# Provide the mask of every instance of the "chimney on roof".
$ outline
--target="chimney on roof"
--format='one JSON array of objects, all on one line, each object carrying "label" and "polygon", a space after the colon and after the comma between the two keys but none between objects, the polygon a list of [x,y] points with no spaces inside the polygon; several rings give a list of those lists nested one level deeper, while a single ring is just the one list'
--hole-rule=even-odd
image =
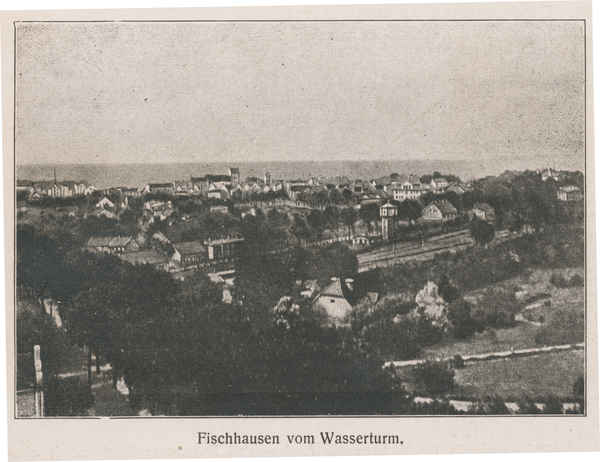
[{"label": "chimney on roof", "polygon": [[345,280],[346,286],[347,286],[349,290],[353,291],[354,289],[354,280],[350,278],[346,278]]}]

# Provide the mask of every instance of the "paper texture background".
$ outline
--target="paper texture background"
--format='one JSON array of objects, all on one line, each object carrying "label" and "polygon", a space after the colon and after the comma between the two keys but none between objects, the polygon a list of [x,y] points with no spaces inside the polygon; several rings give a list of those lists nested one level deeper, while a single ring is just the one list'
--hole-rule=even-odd
[{"label": "paper texture background", "polygon": [[[599,450],[598,431],[598,360],[596,290],[593,114],[591,24],[591,2],[558,2],[554,3],[466,4],[375,6],[206,9],[69,11],[45,12],[6,12],[2,14],[2,80],[5,223],[7,358],[8,388],[8,430],[9,458],[16,460],[152,459],[216,457],[243,457],[396,454],[595,451]],[[586,21],[586,145],[587,249],[587,331],[586,346],[587,381],[587,415],[581,416],[544,417],[540,416],[476,417],[415,417],[393,416],[369,417],[181,418],[55,418],[18,420],[14,418],[14,266],[14,71],[14,21],[165,20],[166,21],[187,20],[368,20],[573,19]],[[281,444],[276,446],[202,446],[198,444],[198,431],[215,434],[239,432],[280,435]],[[401,446],[340,446],[319,444],[318,433],[326,431],[347,434],[398,434],[403,442]],[[287,444],[285,435],[313,434],[318,444],[297,446]]]}]

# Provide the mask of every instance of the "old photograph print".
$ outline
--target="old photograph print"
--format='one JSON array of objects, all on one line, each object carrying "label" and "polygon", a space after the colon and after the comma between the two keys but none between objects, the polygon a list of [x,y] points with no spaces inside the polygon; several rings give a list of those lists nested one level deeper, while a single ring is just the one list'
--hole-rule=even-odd
[{"label": "old photograph print", "polygon": [[191,21],[23,21],[14,23],[15,307],[15,418],[182,416],[557,416],[586,415],[586,23],[582,20],[397,20]]}]

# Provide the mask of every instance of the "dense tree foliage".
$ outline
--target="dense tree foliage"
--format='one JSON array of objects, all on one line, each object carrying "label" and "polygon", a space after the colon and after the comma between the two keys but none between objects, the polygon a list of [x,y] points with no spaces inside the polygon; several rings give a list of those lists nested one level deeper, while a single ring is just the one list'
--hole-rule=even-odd
[{"label": "dense tree foliage", "polygon": [[479,245],[486,245],[493,241],[495,233],[493,226],[486,222],[477,218],[475,218],[471,221],[470,228],[471,235],[475,241]]}]

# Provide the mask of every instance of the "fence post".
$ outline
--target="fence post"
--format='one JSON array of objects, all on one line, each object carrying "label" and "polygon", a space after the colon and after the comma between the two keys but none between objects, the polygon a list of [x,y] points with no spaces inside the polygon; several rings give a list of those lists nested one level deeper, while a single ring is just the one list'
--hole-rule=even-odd
[{"label": "fence post", "polygon": [[34,355],[35,375],[36,379],[35,396],[35,417],[44,417],[44,403],[43,382],[42,361],[41,363],[40,346],[35,344],[34,349]]}]

